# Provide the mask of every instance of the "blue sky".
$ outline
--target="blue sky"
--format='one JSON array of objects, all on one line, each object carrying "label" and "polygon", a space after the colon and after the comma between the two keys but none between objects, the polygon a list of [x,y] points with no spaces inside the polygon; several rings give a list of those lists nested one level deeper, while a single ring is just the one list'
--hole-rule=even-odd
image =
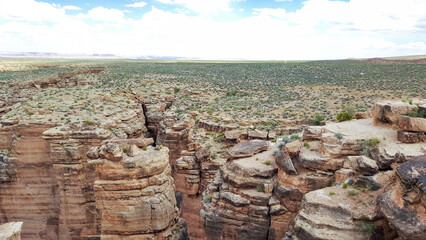
[{"label": "blue sky", "polygon": [[422,0],[283,0],[256,1],[252,0],[130,0],[119,1],[50,0],[0,0],[0,51],[24,51],[51,52],[75,54],[113,54],[130,57],[147,55],[174,56],[202,59],[249,59],[258,60],[333,59],[394,56],[426,54],[426,1]]}]

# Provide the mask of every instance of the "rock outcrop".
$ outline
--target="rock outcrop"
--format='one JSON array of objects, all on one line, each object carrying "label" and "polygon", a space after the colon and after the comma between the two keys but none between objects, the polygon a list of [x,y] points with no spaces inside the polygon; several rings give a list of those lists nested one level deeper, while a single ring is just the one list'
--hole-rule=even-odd
[{"label": "rock outcrop", "polygon": [[23,222],[11,222],[7,223],[0,225],[0,239],[5,240],[21,240],[21,230]]},{"label": "rock outcrop", "polygon": [[96,175],[93,188],[94,192],[96,212],[98,213],[97,218],[101,238],[110,239],[122,238],[127,239],[186,239],[186,227],[179,218],[168,155],[169,150],[165,147],[161,148],[149,146],[144,150],[139,149],[136,145],[132,145],[132,151],[127,154],[123,153],[119,144],[109,143],[98,148],[100,158],[88,161],[90,165],[94,166]]},{"label": "rock outcrop", "polygon": [[207,239],[267,239],[270,229],[271,213],[277,213],[283,210],[278,207],[279,203],[272,197],[273,183],[273,178],[276,174],[277,168],[274,157],[271,150],[256,154],[251,157],[241,158],[233,160],[224,165],[217,174],[214,180],[203,194],[203,207],[200,213],[204,221],[204,226],[206,233]]},{"label": "rock outcrop", "polygon": [[398,180],[391,190],[382,194],[379,198],[379,202],[380,210],[389,222],[391,227],[395,229],[401,239],[419,240],[426,238],[426,215],[425,211],[426,201],[426,155],[423,155],[401,165],[396,168],[396,175],[398,176]]}]

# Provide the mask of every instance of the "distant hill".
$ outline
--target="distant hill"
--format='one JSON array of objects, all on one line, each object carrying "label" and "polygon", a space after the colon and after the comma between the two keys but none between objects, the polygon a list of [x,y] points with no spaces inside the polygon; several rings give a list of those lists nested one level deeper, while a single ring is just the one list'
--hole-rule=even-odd
[{"label": "distant hill", "polygon": [[419,55],[415,56],[411,56],[395,57],[378,58],[374,58],[364,59],[362,61],[372,62],[377,63],[408,63],[406,62],[413,63],[426,63],[426,55]]}]

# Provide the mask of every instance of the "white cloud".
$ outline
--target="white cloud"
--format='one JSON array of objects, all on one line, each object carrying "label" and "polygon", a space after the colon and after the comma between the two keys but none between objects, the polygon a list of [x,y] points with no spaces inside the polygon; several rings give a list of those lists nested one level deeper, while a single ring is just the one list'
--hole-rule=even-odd
[{"label": "white cloud", "polygon": [[0,3],[0,18],[3,18],[9,20],[34,21],[38,22],[43,21],[54,22],[63,19],[65,16],[65,10],[58,6],[60,5],[41,2],[39,2],[32,0],[12,0],[8,1],[6,0],[2,0]]},{"label": "white cloud", "polygon": [[64,8],[62,9],[69,10],[80,10],[82,9],[76,6],[68,5],[61,8]]},{"label": "white cloud", "polygon": [[300,24],[308,25],[312,26],[321,22],[333,25],[340,30],[394,31],[419,30],[419,23],[426,24],[426,1],[422,0],[408,0],[404,1],[396,0],[352,0],[348,2],[341,1],[319,0],[309,0],[303,3],[303,8],[293,13],[288,13],[288,20]]},{"label": "white cloud", "polygon": [[277,8],[279,9],[267,8],[254,8],[253,10],[253,14],[261,16],[267,16],[279,18],[283,18],[286,16],[286,12],[285,9]]},{"label": "white cloud", "polygon": [[220,11],[230,11],[229,4],[229,3],[234,0],[156,0],[159,2],[165,4],[167,4],[182,5],[191,10],[200,13],[207,14]]},{"label": "white cloud", "polygon": [[[259,8],[253,10],[256,14],[241,19],[225,21],[218,21],[208,14],[188,15],[189,6],[182,4],[177,7],[185,7],[184,11],[172,12],[153,8],[139,19],[127,19],[122,10],[97,7],[89,10],[87,14],[67,15],[65,8],[58,5],[26,0],[0,1],[0,18],[4,23],[0,23],[0,51],[29,51],[75,53],[108,53],[133,56],[148,55],[195,57],[210,59],[241,58],[246,59],[321,59],[357,57],[366,57],[426,54],[426,21],[423,1],[415,0],[396,1],[386,0],[353,0],[349,2],[321,0],[306,1],[301,9],[295,12],[289,12],[282,9]],[[182,1],[156,0],[173,2]]]},{"label": "white cloud", "polygon": [[124,5],[127,7],[131,7],[138,8],[146,6],[147,3],[142,1],[143,2],[138,2],[131,4]]},{"label": "white cloud", "polygon": [[124,13],[120,10],[116,9],[110,9],[99,6],[89,10],[87,14],[80,14],[76,17],[82,18],[86,18],[100,21],[115,22],[123,22],[125,21],[124,17]]}]

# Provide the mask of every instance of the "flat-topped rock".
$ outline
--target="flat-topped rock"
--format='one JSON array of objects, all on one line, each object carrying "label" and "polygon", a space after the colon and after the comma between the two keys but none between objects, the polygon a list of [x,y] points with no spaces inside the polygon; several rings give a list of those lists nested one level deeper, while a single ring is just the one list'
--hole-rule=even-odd
[{"label": "flat-topped rock", "polygon": [[372,119],[362,119],[358,120],[354,120],[345,122],[337,123],[329,123],[324,127],[325,131],[333,133],[341,133],[346,141],[351,140],[359,140],[363,139],[376,138],[380,140],[379,148],[382,148],[388,155],[393,157],[397,152],[403,153],[407,157],[411,158],[416,156],[423,155],[421,148],[424,144],[422,143],[418,143],[410,144],[398,142],[397,137],[397,131],[389,127],[374,124]]},{"label": "flat-topped rock", "polygon": [[270,144],[268,141],[260,140],[251,140],[251,141],[240,143],[231,148],[227,153],[228,155],[228,159],[230,160],[238,158],[248,157],[252,156],[257,153],[267,150],[270,148]]},{"label": "flat-topped rock", "polygon": [[372,115],[375,122],[389,123],[394,124],[398,124],[401,118],[401,115],[404,114],[411,112],[412,110],[416,108],[416,105],[413,105],[406,102],[398,101],[384,101],[380,102],[376,102],[373,109]]},{"label": "flat-topped rock", "polygon": [[399,127],[404,130],[408,131],[421,132],[426,133],[426,118],[414,117],[402,116],[399,122]]},{"label": "flat-topped rock", "polygon": [[371,175],[375,174],[378,170],[379,169],[375,161],[366,156],[348,156],[346,161],[345,162],[345,167],[349,167],[358,172],[364,175]]},{"label": "flat-topped rock", "polygon": [[294,221],[294,223],[284,239],[289,240],[319,239],[328,240],[359,240],[368,239],[368,235],[360,230],[361,219],[365,218],[373,220],[379,217],[376,207],[376,197],[368,193],[358,192],[356,196],[350,196],[347,189],[340,187],[329,187],[310,192],[304,195],[301,209]]},{"label": "flat-topped rock", "polygon": [[255,155],[251,157],[243,158],[234,160],[229,162],[224,166],[222,168],[222,173],[224,180],[228,182],[237,187],[255,187],[260,186],[271,181],[272,177],[276,174],[278,167],[275,162],[275,158],[273,155],[273,151],[269,150]]}]

